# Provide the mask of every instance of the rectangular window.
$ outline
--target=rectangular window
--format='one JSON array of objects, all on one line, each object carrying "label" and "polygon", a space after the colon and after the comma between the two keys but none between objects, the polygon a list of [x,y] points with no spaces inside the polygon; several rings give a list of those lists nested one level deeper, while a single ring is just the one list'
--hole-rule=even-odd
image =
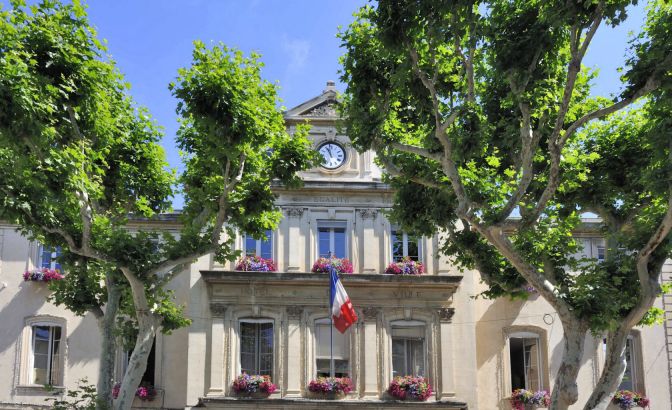
[{"label": "rectangular window", "polygon": [[418,236],[408,235],[408,234],[398,230],[392,230],[391,234],[392,250],[392,258],[394,262],[398,262],[407,257],[415,261],[420,261],[420,242]]},{"label": "rectangular window", "polygon": [[61,247],[49,247],[44,245],[40,245],[39,257],[39,261],[38,265],[42,268],[61,270],[61,265],[56,259],[62,255]]},{"label": "rectangular window", "polygon": [[338,330],[332,329],[329,319],[317,320],[315,326],[316,346],[316,369],[317,377],[329,377],[331,373],[331,339],[333,342],[333,355],[334,377],[349,377],[349,344],[347,334],[341,334]]},{"label": "rectangular window", "polygon": [[266,259],[272,259],[272,230],[265,230],[265,239],[261,240],[254,239],[254,238],[248,235],[245,235],[245,247],[244,251],[246,256],[259,256]]},{"label": "rectangular window", "polygon": [[328,258],[333,257],[342,258],[346,257],[346,221],[318,221],[318,251],[319,257],[324,257]]},{"label": "rectangular window", "polygon": [[511,375],[511,386],[513,390],[518,389],[525,389],[535,391],[541,390],[541,381],[540,364],[541,362],[539,344],[539,338],[532,334],[521,337],[510,337],[509,341],[510,353]]},{"label": "rectangular window", "polygon": [[58,386],[62,385],[62,373],[61,330],[61,326],[37,325],[32,325],[32,363],[29,384]]},{"label": "rectangular window", "polygon": [[273,368],[273,323],[269,322],[240,322],[240,353],[241,371],[250,375],[263,375],[272,376]]},{"label": "rectangular window", "polygon": [[394,323],[391,328],[392,338],[392,376],[425,376],[425,327],[422,322],[408,321]]}]

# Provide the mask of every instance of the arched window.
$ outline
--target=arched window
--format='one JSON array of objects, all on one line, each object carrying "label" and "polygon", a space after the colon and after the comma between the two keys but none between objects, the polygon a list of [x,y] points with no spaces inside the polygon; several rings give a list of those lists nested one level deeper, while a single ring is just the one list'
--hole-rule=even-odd
[{"label": "arched window", "polygon": [[392,365],[392,377],[409,375],[416,376],[426,376],[426,338],[425,323],[421,321],[410,320],[391,321]]},{"label": "arched window", "polygon": [[332,345],[333,347],[333,365],[335,377],[350,377],[349,347],[350,347],[348,336],[349,332],[342,334],[337,330],[333,328],[330,319],[319,319],[315,321],[315,365],[317,377],[329,377],[331,373],[332,359]]},{"label": "arched window", "polygon": [[273,321],[269,319],[241,319],[239,323],[240,337],[240,360],[241,372],[253,375],[265,375],[272,376],[273,372],[274,338],[274,328]]}]

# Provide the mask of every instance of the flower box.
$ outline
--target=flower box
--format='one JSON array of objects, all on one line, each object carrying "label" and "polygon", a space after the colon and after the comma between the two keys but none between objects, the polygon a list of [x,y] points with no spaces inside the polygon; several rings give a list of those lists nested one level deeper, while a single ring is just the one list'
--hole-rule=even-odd
[{"label": "flower box", "polygon": [[332,400],[339,400],[345,398],[347,394],[351,392],[353,388],[351,379],[346,377],[340,378],[320,377],[309,382],[308,389],[312,396],[319,399]]},{"label": "flower box", "polygon": [[55,281],[64,279],[64,276],[57,270],[45,268],[24,272],[23,277],[24,281],[28,281],[45,282]]},{"label": "flower box", "polygon": [[614,395],[612,399],[612,405],[618,406],[615,408],[622,409],[629,409],[637,407],[644,408],[649,408],[650,404],[650,400],[646,397],[638,393],[627,390],[618,390]]},{"label": "flower box", "polygon": [[259,256],[245,256],[238,261],[235,269],[241,271],[250,271],[269,272],[273,272],[277,270],[277,266],[272,259],[266,259]]},{"label": "flower box", "polygon": [[240,397],[259,398],[266,398],[277,390],[277,386],[271,382],[270,376],[264,375],[250,375],[243,373],[236,378],[233,382],[232,387],[235,394]]},{"label": "flower box", "polygon": [[384,274],[407,275],[420,275],[424,273],[424,267],[422,263],[412,260],[408,257],[404,257],[401,261],[389,264],[385,270]]},{"label": "flower box", "polygon": [[424,377],[406,376],[397,376],[392,381],[387,391],[392,397],[398,400],[406,400],[425,401],[429,399],[433,392],[430,384]]},{"label": "flower box", "polygon": [[350,274],[353,273],[353,267],[351,262],[346,258],[328,258],[320,257],[314,264],[311,271],[314,273],[329,273],[332,266],[335,268],[338,273],[346,273]]},{"label": "flower box", "polygon": [[[157,395],[157,391],[155,387],[151,384],[143,383],[136,389],[135,396],[139,398],[142,401],[153,401]],[[116,383],[112,390],[112,395],[115,400],[118,396],[120,391],[121,383]]]},{"label": "flower box", "polygon": [[524,389],[517,389],[514,390],[510,399],[511,405],[513,410],[529,410],[547,407],[550,405],[550,395],[548,391],[544,390],[536,391],[536,392]]}]

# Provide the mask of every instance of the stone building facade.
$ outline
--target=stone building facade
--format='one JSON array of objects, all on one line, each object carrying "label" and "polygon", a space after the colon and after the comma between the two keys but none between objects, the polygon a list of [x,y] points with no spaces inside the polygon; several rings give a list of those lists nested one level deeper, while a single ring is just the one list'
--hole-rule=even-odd
[{"label": "stone building facade", "polygon": [[[552,388],[562,352],[562,328],[554,311],[541,297],[522,301],[473,299],[484,287],[476,271],[460,272],[438,253],[439,237],[418,238],[398,230],[385,216],[392,203],[391,189],[381,181],[382,171],[375,165],[373,152],[357,153],[336,126],[336,91],[330,82],[323,93],[285,113],[289,132],[298,124],[309,121],[315,147],[325,155],[325,166],[303,173],[304,187],[292,190],[274,186],[284,217],[278,228],[259,241],[239,232],[235,245],[244,253],[273,258],[278,264],[278,272],[235,272],[235,264],[218,265],[211,256],[200,258],[170,284],[193,324],[188,328],[157,336],[145,381],[159,388],[156,400],[149,402],[136,401],[137,407],[190,408],[195,405],[210,408],[377,408],[436,407],[448,409],[510,409],[508,398],[516,386],[537,390]],[[51,394],[36,382],[49,378],[57,387],[56,394],[73,387],[84,376],[95,383],[99,340],[95,320],[89,315],[79,318],[44,301],[49,291],[41,284],[22,281],[22,272],[50,263],[51,253],[16,233],[13,225],[1,225],[0,230],[0,325],[0,408],[40,407]],[[326,373],[331,364],[326,348],[328,340],[328,275],[309,272],[317,257],[331,255],[351,259],[355,273],[341,278],[360,319],[342,335],[334,334],[334,366],[338,374],[352,378],[354,390],[341,401],[324,401],[308,392],[309,381]],[[663,326],[634,329],[629,347],[629,371],[623,387],[640,391],[652,399],[652,409],[670,409],[670,350],[672,333]],[[386,391],[394,375],[417,374],[428,378],[434,391],[428,403],[392,401]],[[586,351],[579,377],[580,403],[585,400],[599,377],[604,349],[601,336],[587,336]],[[269,375],[279,390],[265,399],[241,399],[232,392],[232,380],[243,371]],[[420,276],[382,275],[388,264],[404,256],[424,263],[427,273]],[[594,234],[577,232],[585,242],[584,252],[598,258],[605,253],[601,241]],[[159,221],[148,222],[170,229],[173,223],[169,215]],[[118,373],[122,374],[127,355],[119,352]]]}]

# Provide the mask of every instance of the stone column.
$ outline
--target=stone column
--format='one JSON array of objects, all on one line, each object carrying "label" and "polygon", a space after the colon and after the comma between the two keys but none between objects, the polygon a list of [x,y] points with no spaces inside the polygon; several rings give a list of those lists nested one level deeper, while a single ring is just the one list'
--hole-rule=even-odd
[{"label": "stone column", "polygon": [[441,350],[439,356],[439,360],[437,372],[437,376],[439,376],[439,384],[437,387],[437,396],[438,400],[455,396],[454,375],[454,371],[453,366],[454,362],[452,353],[453,351],[451,325],[452,318],[455,312],[454,308],[446,307],[438,310],[439,325],[438,344]]},{"label": "stone column", "polygon": [[302,306],[289,306],[287,309],[287,330],[286,361],[287,365],[286,382],[286,397],[300,397],[303,384],[306,382],[302,380],[302,370],[304,367],[303,361],[302,346],[303,345],[301,323],[304,310]]},{"label": "stone column", "polygon": [[304,241],[304,237],[301,233],[301,220],[305,209],[301,207],[289,207],[284,209],[285,213],[287,216],[287,234],[284,240],[285,252],[285,266],[287,272],[298,272],[302,271],[302,252],[298,251],[303,248]]},{"label": "stone column", "polygon": [[359,254],[361,258],[360,265],[361,273],[379,273],[380,268],[379,264],[380,256],[379,258],[380,250],[376,235],[377,231],[375,227],[375,223],[377,219],[378,210],[373,208],[358,209],[357,215],[359,218],[359,228],[361,233],[360,237]]},{"label": "stone column", "polygon": [[379,384],[378,375],[379,359],[377,329],[380,309],[373,307],[365,307],[363,310],[364,323],[361,330],[360,369],[360,396],[362,399],[375,400],[379,398]]},{"label": "stone column", "polygon": [[210,338],[211,359],[209,364],[210,368],[210,384],[206,396],[221,396],[225,394],[225,387],[226,383],[225,378],[225,344],[224,317],[227,309],[226,305],[219,303],[211,303],[210,308],[212,316],[212,320]]}]

